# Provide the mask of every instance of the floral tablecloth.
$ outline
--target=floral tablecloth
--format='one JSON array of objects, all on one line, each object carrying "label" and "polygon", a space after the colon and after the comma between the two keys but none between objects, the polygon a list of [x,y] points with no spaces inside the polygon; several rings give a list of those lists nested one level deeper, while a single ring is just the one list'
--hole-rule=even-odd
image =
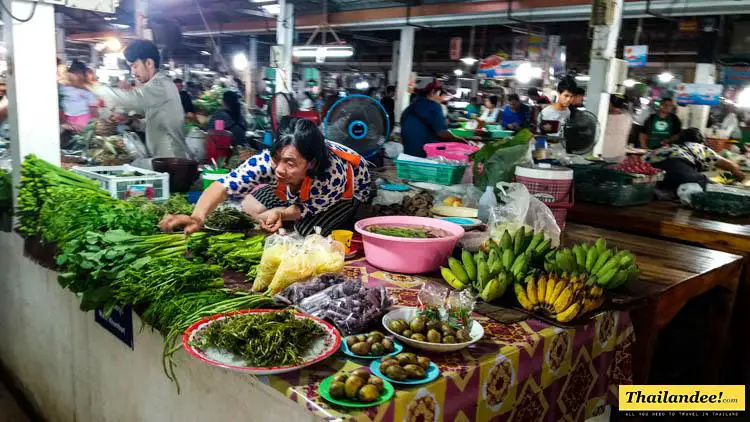
[{"label": "floral tablecloth", "polygon": [[[603,412],[606,405],[616,403],[618,385],[632,383],[632,358],[633,328],[626,312],[607,312],[599,315],[588,324],[574,329],[563,329],[532,319],[512,324],[502,324],[481,316],[476,318],[485,328],[485,337],[473,346],[456,353],[427,355],[440,366],[442,376],[434,382],[413,388],[397,388],[396,396],[386,404],[360,411],[354,411],[329,404],[318,393],[318,383],[338,370],[370,365],[370,361],[355,361],[342,354],[304,370],[278,376],[261,377],[262,381],[327,420],[428,422],[449,421],[580,421]],[[382,272],[361,260],[348,263],[345,270],[351,277],[359,277],[370,286],[385,285],[397,305],[416,306],[417,292],[427,278]]]}]

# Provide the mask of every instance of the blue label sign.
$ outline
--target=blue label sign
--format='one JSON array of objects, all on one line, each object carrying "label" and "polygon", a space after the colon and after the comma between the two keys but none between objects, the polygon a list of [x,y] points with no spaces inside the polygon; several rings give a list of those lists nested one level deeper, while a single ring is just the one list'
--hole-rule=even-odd
[{"label": "blue label sign", "polygon": [[637,68],[640,67],[645,67],[647,63],[648,51],[648,45],[631,45],[624,47],[624,58],[627,62],[629,67]]},{"label": "blue label sign", "polygon": [[723,86],[719,84],[679,84],[676,90],[675,100],[680,106],[689,105],[707,105],[712,106],[719,105],[722,92]]},{"label": "blue label sign", "polygon": [[121,307],[115,307],[109,316],[105,316],[103,309],[100,308],[95,311],[95,321],[101,326],[132,349],[134,347],[133,342],[133,331],[132,308],[128,305]]}]

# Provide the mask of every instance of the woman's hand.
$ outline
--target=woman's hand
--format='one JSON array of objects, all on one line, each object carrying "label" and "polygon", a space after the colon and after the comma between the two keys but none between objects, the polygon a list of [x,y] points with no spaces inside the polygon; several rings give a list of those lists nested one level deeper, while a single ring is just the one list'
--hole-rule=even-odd
[{"label": "woman's hand", "polygon": [[260,224],[262,229],[272,233],[278,231],[282,227],[283,223],[283,210],[280,208],[276,208],[265,211],[260,217]]},{"label": "woman's hand", "polygon": [[204,223],[203,219],[197,217],[185,215],[176,215],[168,214],[160,221],[159,225],[162,231],[167,232],[171,232],[177,227],[183,227],[185,234],[190,234],[198,231],[202,228]]}]

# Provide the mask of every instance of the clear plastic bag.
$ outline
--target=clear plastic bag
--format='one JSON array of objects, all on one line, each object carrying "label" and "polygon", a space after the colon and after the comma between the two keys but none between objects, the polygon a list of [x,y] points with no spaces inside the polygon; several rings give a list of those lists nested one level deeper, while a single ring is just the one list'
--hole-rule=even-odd
[{"label": "clear plastic bag", "polygon": [[299,242],[299,237],[294,235],[288,236],[281,233],[272,235],[266,238],[263,253],[252,288],[255,292],[263,292],[269,287],[281,263],[286,257],[289,252],[294,249]]},{"label": "clear plastic bag", "polygon": [[145,145],[138,136],[138,135],[132,132],[125,132],[122,136],[122,140],[126,150],[134,159],[141,159],[149,157],[147,149]]},{"label": "clear plastic bag", "polygon": [[461,207],[476,208],[482,193],[472,184],[462,184],[448,187],[439,191],[433,205],[452,206]]},{"label": "clear plastic bag", "polygon": [[556,221],[552,212],[547,205],[529,193],[528,189],[522,183],[511,183],[499,182],[496,187],[502,192],[499,196],[500,204],[490,212],[489,226],[490,230],[490,237],[499,244],[502,234],[507,230],[512,236],[521,226],[538,231],[543,231],[550,240],[553,247],[557,247],[560,243],[561,230]]},{"label": "clear plastic bag", "polygon": [[327,273],[315,277],[305,282],[295,283],[283,290],[276,298],[282,300],[289,304],[298,305],[303,300],[316,294],[334,285],[345,282],[349,279],[338,273]]},{"label": "clear plastic bag", "polygon": [[465,328],[470,331],[472,320],[472,315],[476,301],[476,297],[472,293],[470,289],[466,289],[459,291],[451,291],[448,296],[446,310],[448,324],[455,329]]},{"label": "clear plastic bag", "polygon": [[447,287],[435,283],[427,282],[422,285],[422,286],[418,294],[419,307],[421,311],[431,313],[439,314],[441,310],[445,308],[445,302],[449,291]]}]

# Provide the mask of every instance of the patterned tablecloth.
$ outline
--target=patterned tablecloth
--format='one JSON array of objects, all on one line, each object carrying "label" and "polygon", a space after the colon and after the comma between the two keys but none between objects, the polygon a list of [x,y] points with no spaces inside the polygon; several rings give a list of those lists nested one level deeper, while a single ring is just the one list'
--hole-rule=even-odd
[{"label": "patterned tablecloth", "polygon": [[[338,370],[370,365],[370,361],[354,361],[339,352],[336,357],[300,371],[278,376],[260,377],[263,381],[326,420],[429,422],[447,421],[580,421],[603,412],[606,404],[616,403],[618,384],[631,384],[633,330],[627,312],[607,312],[599,315],[587,325],[574,329],[563,329],[532,319],[513,324],[501,324],[480,316],[476,318],[485,328],[485,337],[472,347],[450,354],[426,354],[441,368],[441,376],[435,382],[411,388],[397,388],[396,396],[386,404],[360,411],[354,411],[329,404],[318,393],[318,383]],[[345,270],[351,277],[360,277],[371,286],[386,285],[397,305],[416,306],[417,293],[426,278],[382,272],[362,260],[349,263]]]}]

